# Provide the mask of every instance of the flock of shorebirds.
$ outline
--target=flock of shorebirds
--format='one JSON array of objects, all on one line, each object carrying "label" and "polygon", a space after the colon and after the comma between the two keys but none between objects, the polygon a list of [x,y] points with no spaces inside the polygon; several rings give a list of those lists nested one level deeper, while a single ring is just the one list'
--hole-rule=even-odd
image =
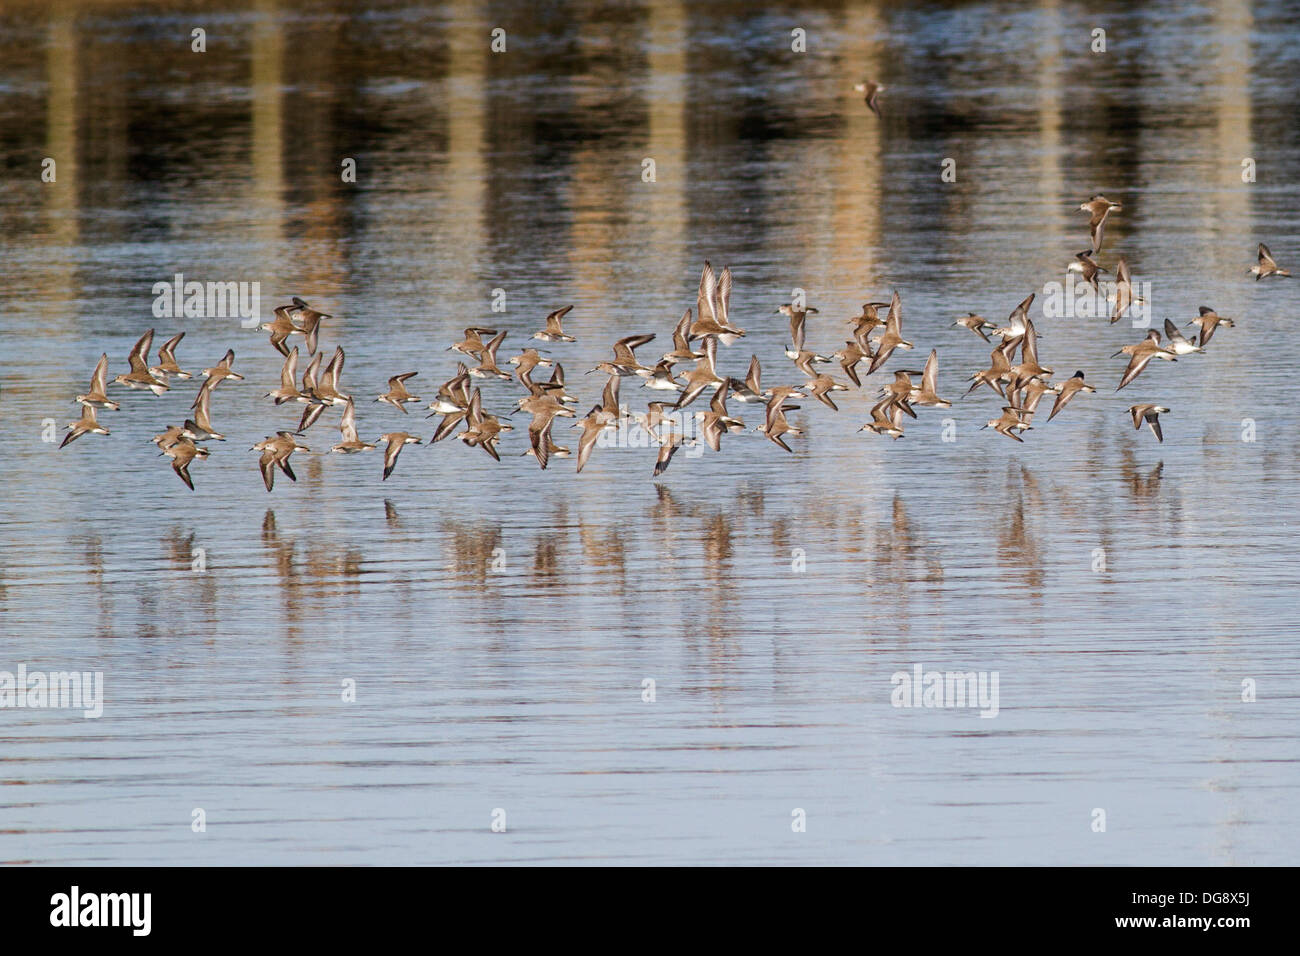
[{"label": "flock of shorebirds", "polygon": [[[652,365],[643,364],[635,352],[655,339],[653,332],[628,336],[614,343],[612,358],[590,370],[608,375],[600,400],[580,419],[572,406],[579,400],[567,390],[562,363],[530,346],[508,360],[511,372],[499,367],[497,354],[508,333],[485,327],[466,328],[463,339],[448,348],[475,362],[459,361],[456,374],[438,387],[427,417],[441,416],[430,442],[453,436],[500,461],[497,445],[515,413],[530,414],[528,454],[545,470],[551,458],[568,458],[571,450],[554,442],[552,431],[556,418],[570,418],[578,430],[577,472],[582,472],[602,434],[633,422],[659,445],[653,475],[664,473],[678,448],[701,443],[718,452],[723,435],[747,430],[745,423],[728,409],[728,400],[765,405],[762,423],[753,429],[789,453],[786,437],[801,435],[785,414],[800,407],[790,400],[812,398],[838,412],[833,395],[851,388],[817,367],[835,361],[856,389],[896,352],[914,347],[903,338],[901,300],[896,290],[889,302],[867,302],[851,320],[852,336],[840,350],[825,356],[805,348],[805,324],[818,310],[796,301],[774,310],[789,319],[790,345],[784,352],[804,378],[800,384],[763,387],[760,360],[752,355],[745,378],[728,377],[718,369],[718,345],[731,346],[747,333],[730,321],[731,269],[717,273],[705,262],[694,310],[688,308],[672,331],[673,348]],[[333,318],[296,297],[273,311],[274,320],[259,327],[284,359],[279,386],[266,394],[277,406],[292,402],[304,405],[296,430],[282,429],[253,446],[266,489],[272,490],[277,469],[296,482],[290,459],[296,451],[311,451],[298,441],[329,407],[341,408],[340,439],[329,452],[349,455],[373,450],[384,441],[383,480],[391,476],[403,447],[423,440],[407,431],[386,431],[373,444],[359,438],[353,397],[341,390],[345,353],[340,345],[322,370],[318,339],[324,321]],[[1049,422],[1079,393],[1095,392],[1081,371],[1062,381],[1051,383],[1052,369],[1040,365],[1029,294],[1000,327],[971,312],[954,322],[990,342],[989,333],[1000,337],[988,368],[973,372],[967,395],[984,385],[1003,398],[1002,414],[982,426],[1020,442],[1045,394],[1055,394]],[[190,464],[210,456],[204,442],[226,440],[211,424],[211,398],[222,381],[244,379],[233,370],[235,352],[229,349],[217,364],[200,372],[204,379],[183,424],[170,426],[151,439],[191,490]],[[895,370],[891,381],[882,385],[863,430],[899,439],[904,433],[904,415],[917,418],[914,406],[952,407],[938,392],[938,351],[932,348],[922,370]],[[1114,354],[1130,357],[1116,391],[1130,385],[1155,358],[1170,361],[1204,350],[1219,325],[1233,327],[1233,320],[1201,306],[1197,341],[1187,339],[1169,318],[1164,321],[1165,342],[1157,329]],[[160,396],[170,390],[172,380],[191,379],[174,354],[185,333],[177,333],[159,347],[157,364],[148,363],[155,330],[148,330],[128,355],[129,370],[113,379],[114,384]],[[60,447],[86,434],[109,434],[97,418],[97,409],[120,409],[108,393],[108,355],[100,356],[88,392],[75,398],[84,408]],[[1099,260],[1106,220],[1120,205],[1097,194],[1079,208],[1090,213],[1090,248],[1077,255],[1067,268],[1098,289]],[[526,390],[508,414],[489,414],[476,379],[511,381]],[[629,414],[620,401],[620,383],[629,376],[640,380],[642,387],[675,394],[675,401],[648,401],[646,412]],[[387,391],[372,399],[407,413],[406,406],[424,401],[406,386],[416,371],[391,376]],[[1112,325],[1136,302],[1127,263],[1121,257],[1116,263]],[[577,341],[562,327],[572,305],[552,311],[532,339],[556,345]],[[1162,442],[1159,415],[1170,409],[1151,402],[1129,407],[1135,429],[1146,423]],[[1254,278],[1290,276],[1260,243]],[[311,359],[298,380],[299,347],[288,342],[300,335]],[[708,410],[683,411],[708,392]],[[548,380],[533,380],[537,369],[551,369]],[[686,424],[694,424],[695,437],[688,439]]]}]

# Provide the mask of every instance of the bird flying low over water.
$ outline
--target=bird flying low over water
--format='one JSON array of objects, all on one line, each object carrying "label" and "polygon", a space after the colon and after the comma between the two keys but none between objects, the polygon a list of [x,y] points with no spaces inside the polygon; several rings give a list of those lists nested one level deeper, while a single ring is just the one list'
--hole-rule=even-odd
[{"label": "bird flying low over water", "polygon": [[1089,201],[1080,205],[1080,210],[1089,212],[1090,216],[1089,222],[1091,245],[1089,254],[1094,256],[1100,254],[1102,247],[1105,223],[1110,213],[1114,210],[1122,209],[1121,204],[1109,200],[1100,193],[1091,197]]},{"label": "bird flying low over water", "polygon": [[1188,325],[1200,325],[1199,344],[1202,348],[1209,342],[1219,324],[1232,329],[1235,325],[1234,319],[1220,316],[1211,307],[1201,306],[1199,310],[1199,317],[1193,320]]},{"label": "bird flying low over water", "polygon": [[150,391],[159,397],[170,387],[164,380],[155,376],[148,368],[148,356],[155,330],[149,329],[138,340],[128,356],[130,371],[115,377],[114,382],[133,389]]},{"label": "bird flying low over water", "polygon": [[1070,401],[1078,392],[1095,393],[1096,389],[1092,386],[1085,383],[1084,371],[1079,370],[1072,377],[1050,388],[1056,393],[1056,398],[1048,418],[1050,422]]},{"label": "bird flying low over water", "polygon": [[1170,412],[1168,408],[1152,404],[1139,404],[1130,407],[1128,410],[1132,417],[1135,430],[1140,430],[1143,423],[1148,424],[1159,442],[1163,442],[1162,433],[1158,414]]},{"label": "bird flying low over water", "polygon": [[1248,274],[1255,276],[1256,281],[1269,276],[1290,277],[1291,273],[1278,267],[1267,246],[1261,242],[1258,246],[1258,263],[1249,270]]},{"label": "bird flying low over water", "polygon": [[854,85],[854,90],[864,94],[864,102],[871,111],[879,117],[881,113],[879,106],[879,97],[886,89],[885,85],[865,80]]},{"label": "bird flying low over water", "polygon": [[565,333],[562,327],[562,319],[575,307],[571,304],[551,312],[546,316],[544,328],[533,334],[532,339],[550,342],[564,342],[568,343],[577,341],[574,337]]},{"label": "bird flying low over water", "polygon": [[1176,362],[1178,357],[1172,349],[1160,345],[1160,332],[1153,329],[1148,331],[1146,337],[1138,343],[1124,347],[1111,357],[1116,357],[1122,354],[1130,355],[1130,361],[1116,390],[1120,390],[1132,382],[1147,366],[1153,358]]}]

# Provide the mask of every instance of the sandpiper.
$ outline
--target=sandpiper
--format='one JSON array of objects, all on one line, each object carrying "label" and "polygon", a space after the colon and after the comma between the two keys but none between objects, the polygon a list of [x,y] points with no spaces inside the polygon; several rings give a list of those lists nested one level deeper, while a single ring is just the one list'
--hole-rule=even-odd
[{"label": "sandpiper", "polygon": [[215,432],[212,427],[210,416],[211,390],[200,389],[193,411],[194,415],[192,419],[187,419],[185,423],[186,436],[192,440],[197,441],[215,440],[224,441],[225,436]]},{"label": "sandpiper", "polygon": [[538,386],[532,382],[531,375],[532,371],[537,368],[550,368],[554,366],[554,361],[541,355],[535,348],[524,348],[520,354],[510,358],[507,363],[515,366],[517,379],[523,385],[531,392],[535,394]]},{"label": "sandpiper", "polygon": [[1072,377],[1052,387],[1057,396],[1047,420],[1049,421],[1061,410],[1065,407],[1078,392],[1092,393],[1096,391],[1094,387],[1085,383],[1083,370],[1078,370]]},{"label": "sandpiper", "polygon": [[[610,420],[608,415],[598,407],[594,407],[587,415],[572,426],[583,430],[579,438],[577,466],[576,471],[580,474],[589,459],[601,433],[615,427],[614,422]],[[662,408],[662,403],[651,403],[658,405]]]},{"label": "sandpiper", "polygon": [[296,450],[311,451],[305,446],[299,445],[291,432],[280,431],[273,437],[269,437],[253,446],[251,450],[260,451],[259,468],[267,491],[272,492],[276,465],[291,480],[296,482],[296,477],[289,462],[289,456]]},{"label": "sandpiper", "polygon": [[172,459],[171,467],[190,490],[194,491],[194,485],[189,472],[189,464],[196,459],[203,460],[209,457],[209,451],[205,448],[195,444],[191,439],[183,437],[178,440],[165,446],[160,445],[163,454]]},{"label": "sandpiper", "polygon": [[725,382],[715,393],[711,401],[709,410],[697,412],[695,417],[700,423],[700,431],[709,447],[719,452],[721,435],[728,432],[741,432],[745,428],[743,421],[730,415],[726,406],[728,387]]},{"label": "sandpiper", "polygon": [[832,391],[848,391],[848,387],[834,380],[831,376],[824,374],[819,374],[801,386],[807,393],[814,397],[820,402],[838,412],[838,407],[830,396]]},{"label": "sandpiper", "polygon": [[107,353],[103,353],[92,374],[88,393],[76,396],[75,401],[83,405],[116,410],[120,409],[120,404],[109,399],[106,394],[108,358]]},{"label": "sandpiper", "polygon": [[785,355],[790,358],[797,369],[802,372],[809,378],[816,378],[820,373],[814,368],[814,363],[826,364],[834,360],[829,356],[824,356],[808,350],[800,350],[790,346],[785,349]]},{"label": "sandpiper", "polygon": [[464,340],[451,346],[447,350],[460,352],[480,360],[486,346],[481,339],[482,335],[496,336],[498,330],[481,327],[471,327],[464,330]]},{"label": "sandpiper", "polygon": [[867,373],[872,374],[880,368],[896,348],[913,349],[913,344],[902,339],[901,332],[901,300],[896,290],[892,296],[884,332],[876,341],[876,352]]},{"label": "sandpiper", "polygon": [[1248,274],[1255,275],[1256,282],[1267,276],[1274,275],[1282,277],[1291,277],[1291,272],[1279,269],[1267,246],[1261,242],[1258,246],[1258,263],[1249,270]]},{"label": "sandpiper", "polygon": [[404,432],[393,432],[380,435],[380,440],[388,442],[384,455],[384,464],[382,480],[387,480],[395,468],[396,462],[401,450],[406,444],[421,443],[421,439],[417,437]]},{"label": "sandpiper", "polygon": [[831,357],[838,360],[845,373],[856,386],[861,386],[861,381],[857,371],[857,365],[864,360],[868,360],[872,357],[869,352],[864,351],[856,341],[847,341],[844,348],[833,353]]},{"label": "sandpiper", "polygon": [[482,447],[494,460],[501,461],[496,446],[501,432],[513,430],[513,426],[501,422],[494,416],[483,411],[480,389],[474,388],[465,417],[467,429],[456,436],[467,445]]},{"label": "sandpiper", "polygon": [[1024,335],[1028,326],[1028,311],[1037,294],[1032,292],[1028,297],[1021,301],[1011,313],[1005,326],[993,329],[993,333],[1001,336],[1005,339],[1018,337]]},{"label": "sandpiper", "polygon": [[1168,346],[1179,356],[1195,353],[1203,353],[1204,349],[1186,339],[1170,319],[1166,318],[1163,323]]},{"label": "sandpiper", "polygon": [[528,428],[531,450],[541,469],[546,469],[552,444],[550,440],[554,417],[576,417],[574,411],[550,396],[534,396],[530,395],[518,401],[519,410],[534,416]]},{"label": "sandpiper", "polygon": [[802,434],[801,430],[790,425],[785,415],[785,411],[796,410],[799,406],[786,405],[785,401],[788,396],[784,389],[776,389],[773,393],[767,405],[764,423],[754,429],[789,453],[793,452],[782,436],[789,434],[797,436]]},{"label": "sandpiper", "polygon": [[416,376],[419,372],[409,372],[390,377],[388,381],[388,391],[376,397],[375,401],[392,405],[406,414],[405,403],[417,403],[421,401],[419,397],[410,393],[403,384],[411,378]]},{"label": "sandpiper", "polygon": [[1139,431],[1144,421],[1148,424],[1159,443],[1163,442],[1162,432],[1158,416],[1162,413],[1168,413],[1170,409],[1152,404],[1139,404],[1130,407],[1128,410],[1132,417],[1135,429]]},{"label": "sandpiper", "polygon": [[1075,259],[1067,267],[1067,271],[1079,274],[1083,280],[1095,289],[1099,288],[1097,277],[1099,273],[1108,272],[1095,261],[1092,248],[1076,254]]},{"label": "sandpiper", "polygon": [[635,349],[651,341],[656,337],[653,333],[628,336],[619,340],[613,346],[614,358],[613,362],[602,362],[590,371],[603,371],[609,374],[629,375],[634,374],[645,376],[652,374],[652,370],[638,361],[635,355]]},{"label": "sandpiper", "polygon": [[284,361],[281,372],[281,386],[263,396],[273,398],[277,406],[289,401],[302,399],[303,395],[297,387],[296,381],[299,352],[298,347],[294,346]]},{"label": "sandpiper", "polygon": [[991,354],[991,365],[989,369],[977,371],[970,377],[973,383],[968,390],[968,395],[981,385],[986,385],[1005,397],[1002,383],[1003,379],[1009,377],[1011,368],[1010,357],[1020,342],[1020,338],[1010,338],[1005,340],[994,349]]},{"label": "sandpiper", "polygon": [[853,90],[864,93],[864,101],[868,108],[879,117],[881,113],[879,107],[879,96],[887,88],[882,84],[864,80],[854,85]]},{"label": "sandpiper", "polygon": [[64,438],[59,447],[61,448],[85,434],[92,434],[109,435],[109,429],[97,423],[95,405],[83,404],[81,418],[77,421],[68,424],[69,434]]},{"label": "sandpiper", "polygon": [[705,389],[726,384],[726,379],[717,375],[715,366],[717,345],[717,337],[710,336],[705,339],[705,355],[698,360],[695,368],[681,376],[685,383],[685,387],[676,405],[679,409],[690,405]]},{"label": "sandpiper", "polygon": [[764,397],[761,382],[761,365],[757,355],[752,355],[746,377],[743,381],[735,378],[729,378],[728,383],[731,393],[736,400],[743,403],[758,402],[764,402]]},{"label": "sandpiper", "polygon": [[666,471],[673,456],[682,444],[683,440],[681,435],[674,430],[670,430],[668,434],[660,440],[660,446],[653,472],[655,478]]},{"label": "sandpiper", "polygon": [[1025,330],[1019,341],[1021,352],[1021,362],[1010,370],[1012,375],[1020,379],[1033,378],[1044,378],[1051,375],[1053,369],[1039,365],[1036,345],[1037,333],[1032,321],[1026,316],[1023,321]]},{"label": "sandpiper", "polygon": [[674,344],[674,350],[664,354],[661,360],[673,363],[698,360],[704,353],[691,348],[688,337],[692,322],[692,310],[687,308],[675,327],[672,336]]},{"label": "sandpiper", "polygon": [[191,373],[182,369],[175,359],[174,350],[187,333],[183,332],[178,333],[161,345],[158,350],[159,361],[157,365],[149,368],[150,374],[166,382],[168,376],[173,376],[179,379],[191,379]]},{"label": "sandpiper", "polygon": [[163,394],[170,387],[148,371],[148,354],[155,330],[149,329],[137,342],[128,356],[130,371],[115,377],[114,382],[133,389],[148,390],[157,395]]},{"label": "sandpiper", "polygon": [[576,338],[563,332],[562,319],[575,307],[571,304],[551,312],[546,316],[544,329],[533,334],[532,339],[550,342],[576,342]]},{"label": "sandpiper", "polygon": [[633,413],[632,417],[644,431],[653,437],[658,437],[658,430],[660,426],[673,420],[671,411],[666,415],[665,411],[675,407],[665,402],[649,402],[646,413]]},{"label": "sandpiper", "polygon": [[1114,308],[1109,323],[1114,324],[1132,304],[1143,301],[1133,295],[1130,271],[1125,259],[1121,257],[1116,267],[1116,280],[1115,284],[1116,294]]},{"label": "sandpiper", "polygon": [[245,377],[234,372],[232,367],[235,356],[234,349],[228,349],[223,357],[215,366],[201,370],[201,374],[207,379],[200,388],[210,391],[227,378],[242,381]]},{"label": "sandpiper", "polygon": [[872,421],[862,426],[859,431],[871,431],[877,434],[889,435],[896,440],[902,437],[904,433],[902,422],[903,409],[891,394],[871,408]]},{"label": "sandpiper", "polygon": [[853,336],[859,347],[867,357],[872,352],[869,341],[869,334],[875,329],[884,325],[884,320],[879,318],[878,310],[889,306],[889,302],[869,302],[862,305],[862,314],[852,317],[849,321],[854,323]]},{"label": "sandpiper", "polygon": [[339,387],[345,360],[345,354],[342,346],[337,346],[334,355],[321,374],[313,394],[318,401],[330,405],[341,405],[346,403],[350,396],[340,391]]},{"label": "sandpiper", "polygon": [[1152,359],[1157,357],[1167,361],[1178,361],[1175,352],[1160,345],[1160,332],[1153,329],[1148,331],[1146,337],[1138,343],[1124,347],[1111,356],[1115,357],[1124,354],[1130,355],[1130,361],[1116,391],[1121,389],[1130,383],[1142,372]]},{"label": "sandpiper", "polygon": [[1089,222],[1091,242],[1091,255],[1099,255],[1101,251],[1106,219],[1112,210],[1122,209],[1121,205],[1106,199],[1101,193],[1091,197],[1089,201],[1080,205],[1080,210],[1089,212],[1090,216]]},{"label": "sandpiper", "polygon": [[665,390],[680,391],[682,387],[676,380],[672,368],[672,363],[665,360],[658,363],[641,386],[659,390]]},{"label": "sandpiper", "polygon": [[307,405],[303,412],[297,431],[300,434],[313,424],[323,413],[326,403],[318,397],[317,392],[319,385],[319,369],[324,353],[317,352],[312,358],[304,372],[302,389],[296,397],[296,401]]},{"label": "sandpiper", "polygon": [[294,323],[291,313],[293,306],[280,306],[273,310],[273,320],[268,323],[263,323],[258,327],[262,331],[270,331],[270,344],[283,355],[287,356],[289,352],[286,342],[289,336],[297,334],[305,335],[304,330]]},{"label": "sandpiper", "polygon": [[937,374],[938,370],[937,349],[932,349],[923,369],[921,385],[911,389],[908,399],[910,403],[946,409],[953,407],[950,402],[939,397],[937,393]]},{"label": "sandpiper", "polygon": [[306,346],[308,354],[314,355],[317,351],[317,344],[320,323],[322,319],[333,318],[330,314],[323,313],[310,307],[301,297],[293,296],[291,307],[285,307],[292,318],[296,318],[300,324],[300,328],[306,338]]},{"label": "sandpiper", "polygon": [[602,392],[601,402],[597,407],[608,416],[611,421],[618,422],[622,417],[622,411],[619,398],[621,378],[616,375],[610,375]]},{"label": "sandpiper", "polygon": [[462,363],[458,363],[458,375],[439,386],[437,396],[428,406],[430,413],[427,417],[439,414],[450,415],[467,409],[470,397],[468,390],[469,375],[467,367]]},{"label": "sandpiper", "polygon": [[484,346],[478,367],[469,368],[469,375],[476,377],[484,377],[493,376],[500,379],[509,380],[512,376],[498,367],[496,357],[496,353],[507,334],[507,330],[502,330]]},{"label": "sandpiper", "polygon": [[345,404],[339,427],[343,440],[330,448],[331,453],[353,454],[375,449],[376,445],[361,441],[356,428],[355,419],[355,409],[353,401],[350,397]]},{"label": "sandpiper", "polygon": [[1212,337],[1219,324],[1229,328],[1236,327],[1233,319],[1220,316],[1211,307],[1201,306],[1199,310],[1199,317],[1188,324],[1199,325],[1200,331],[1198,344],[1203,348]]},{"label": "sandpiper", "polygon": [[787,316],[790,321],[791,337],[795,351],[802,351],[805,337],[805,324],[807,315],[820,313],[818,309],[789,303],[779,306],[776,312]]},{"label": "sandpiper", "polygon": [[987,342],[990,341],[985,331],[986,327],[990,329],[994,327],[993,323],[989,322],[983,317],[975,313],[968,312],[965,316],[959,318],[953,323],[953,327],[964,327],[978,335]]},{"label": "sandpiper", "polygon": [[150,439],[152,443],[156,444],[160,449],[165,449],[179,441],[188,437],[185,433],[185,429],[181,426],[170,426],[161,433],[154,436]]},{"label": "sandpiper", "polygon": [[1002,416],[996,419],[992,419],[980,428],[991,428],[999,433],[1020,442],[1024,441],[1016,432],[1031,429],[1028,414],[1022,409],[1012,406],[1004,406],[1002,410]]},{"label": "sandpiper", "polygon": [[706,260],[702,273],[697,296],[697,316],[688,333],[688,341],[715,335],[725,345],[729,346],[746,334],[744,330],[731,325],[728,318],[730,298],[732,287],[732,275],[729,267],[724,268],[720,276],[716,278],[710,263]]}]

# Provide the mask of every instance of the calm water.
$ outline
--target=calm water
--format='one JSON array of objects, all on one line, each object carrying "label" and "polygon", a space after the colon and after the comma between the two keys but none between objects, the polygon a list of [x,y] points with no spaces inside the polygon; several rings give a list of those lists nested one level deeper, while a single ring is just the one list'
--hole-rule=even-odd
[{"label": "calm water", "polygon": [[[7,4],[0,12],[0,670],[103,670],[106,702],[99,721],[68,710],[0,710],[0,860],[48,863],[269,863],[714,862],[1284,864],[1300,847],[1295,515],[1299,283],[1249,281],[1256,241],[1268,242],[1282,266],[1300,267],[1300,17],[1283,2],[1191,4],[841,4],[758,10],[743,3],[489,4]],[[1045,407],[1023,446],[979,428],[1002,404],[986,389],[945,412],[923,408],[901,442],[859,432],[881,374],[831,410],[805,401],[790,457],[752,432],[652,479],[653,450],[600,447],[580,477],[567,460],[539,473],[521,427],[502,442],[503,463],[454,441],[408,448],[383,484],[379,456],[297,455],[298,481],[264,492],[250,445],[298,416],[260,397],[278,382],[279,355],[235,318],[155,319],[151,286],[172,277],[260,283],[263,311],[297,293],[330,312],[321,347],[346,347],[345,389],[366,400],[403,370],[427,401],[456,366],[444,348],[472,323],[509,329],[503,360],[562,303],[577,344],[552,346],[587,409],[604,378],[583,375],[621,335],[658,332],[646,355],[664,352],[706,259],[735,270],[734,317],[750,334],[721,359],[738,376],[756,351],[769,384],[800,380],[781,354],[788,327],[774,307],[807,289],[811,348],[838,348],[860,303],[900,289],[912,352],[887,367],[912,368],[938,347],[941,394],[958,399],[989,347],[950,322],[968,310],[999,320],[1033,290],[1043,364],[1098,384],[1048,425]],[[1201,354],[1152,368],[1117,396],[1118,348],[1143,336],[1129,321],[1039,316],[1043,288],[1089,240],[1080,202],[1100,190],[1125,205],[1108,223],[1104,265],[1124,254],[1152,299],[1152,320],[1188,321],[1202,303],[1238,319]],[[56,452],[41,427],[69,421],[101,351],[118,375],[137,336],[187,332],[177,357],[195,372],[234,346],[247,381],[223,383],[212,407],[221,442],[185,489],[147,439],[186,415],[194,383],[160,397],[121,391],[110,429]],[[893,708],[891,675],[917,666],[1000,674],[1000,711]],[[428,439],[434,422],[359,400],[362,437],[407,426]],[[1134,430],[1124,409],[1141,400],[1167,405],[1164,444]],[[865,68],[889,86],[878,121],[850,88]],[[333,410],[305,438],[317,450],[338,439]],[[518,386],[487,383],[488,408],[508,411]],[[1092,28],[1108,29],[1107,53],[1090,52]],[[190,51],[192,28],[207,29],[207,53]],[[806,29],[808,53],[790,52],[793,28]],[[507,53],[488,50],[495,26],[506,29]],[[940,182],[943,159],[956,159],[957,182]]]}]

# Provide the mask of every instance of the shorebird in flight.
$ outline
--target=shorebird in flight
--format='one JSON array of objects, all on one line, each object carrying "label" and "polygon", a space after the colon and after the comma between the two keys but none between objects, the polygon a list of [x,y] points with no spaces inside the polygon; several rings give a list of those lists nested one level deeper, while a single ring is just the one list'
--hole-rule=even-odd
[{"label": "shorebird in flight", "polygon": [[1089,212],[1090,216],[1089,224],[1091,243],[1090,254],[1095,256],[1100,254],[1102,247],[1106,219],[1112,211],[1122,209],[1121,204],[1108,200],[1101,193],[1091,197],[1089,201],[1080,205],[1080,210]]},{"label": "shorebird in flight", "polygon": [[1199,317],[1188,324],[1195,324],[1200,327],[1200,331],[1198,344],[1203,348],[1211,338],[1219,324],[1232,329],[1236,325],[1233,319],[1220,316],[1211,307],[1201,306],[1199,310]]},{"label": "shorebird in flight", "polygon": [[1098,264],[1093,257],[1093,250],[1089,249],[1076,254],[1075,259],[1067,267],[1067,272],[1078,273],[1083,281],[1089,284],[1095,289],[1099,289],[1097,278],[1098,274],[1108,272]]},{"label": "shorebird in flight", "polygon": [[183,332],[178,333],[161,345],[158,350],[159,361],[157,366],[152,366],[147,370],[155,377],[166,381],[169,375],[180,379],[191,379],[191,373],[182,369],[175,359],[174,350],[187,333]]},{"label": "shorebird in flight", "polygon": [[293,434],[286,431],[280,431],[273,437],[269,437],[253,446],[251,450],[260,451],[259,468],[267,491],[272,492],[277,465],[289,479],[296,482],[296,477],[289,462],[290,455],[295,451],[310,452],[309,448],[298,444]]},{"label": "shorebird in flight", "polygon": [[407,390],[404,383],[411,378],[416,376],[419,372],[409,372],[390,377],[388,381],[388,391],[376,397],[374,401],[389,404],[408,414],[404,404],[413,403],[419,403],[421,399]]},{"label": "shorebird in flight", "polygon": [[193,440],[182,436],[177,440],[165,445],[159,444],[163,454],[171,459],[171,467],[190,490],[194,491],[194,485],[189,472],[189,464],[196,459],[203,460],[209,458],[209,453],[207,449],[195,444]]},{"label": "shorebird in flight", "polygon": [[130,371],[115,377],[114,382],[134,389],[151,391],[156,395],[162,395],[169,387],[166,382],[154,376],[148,369],[148,354],[155,331],[150,328],[137,342],[128,356]]},{"label": "shorebird in flight", "polygon": [[865,81],[854,84],[854,90],[864,94],[864,102],[871,111],[879,117],[881,113],[879,106],[879,95],[886,90],[886,86],[870,81]]},{"label": "shorebird in flight", "polygon": [[1248,273],[1255,276],[1256,281],[1268,276],[1274,275],[1282,277],[1291,277],[1291,272],[1279,269],[1267,246],[1261,242],[1258,246],[1258,263],[1250,269]]},{"label": "shorebird in flight", "polygon": [[287,356],[290,352],[286,343],[290,335],[305,335],[305,331],[294,322],[292,316],[293,306],[280,306],[273,310],[273,320],[267,323],[263,323],[259,326],[259,330],[270,332],[270,344],[283,355]]},{"label": "shorebird in flight", "polygon": [[868,370],[869,375],[880,368],[896,348],[913,349],[913,344],[902,339],[901,331],[901,300],[896,290],[892,296],[885,326],[885,331],[876,341],[876,351]]},{"label": "shorebird in flight", "polygon": [[1205,349],[1187,340],[1170,319],[1166,318],[1163,323],[1168,346],[1175,354],[1180,356],[1195,353],[1203,353]]},{"label": "shorebird in flight", "polygon": [[339,426],[342,440],[330,448],[331,453],[353,454],[375,449],[376,445],[360,441],[355,422],[355,409],[353,401],[350,397],[346,402]]},{"label": "shorebird in flight", "polygon": [[953,327],[964,327],[978,335],[987,342],[990,341],[984,329],[992,329],[994,325],[976,313],[967,313],[967,315],[959,318],[953,323]]},{"label": "shorebird in flight", "polygon": [[383,480],[387,480],[393,471],[398,457],[403,447],[408,444],[421,443],[421,439],[417,437],[404,432],[393,432],[380,435],[380,440],[387,442],[384,457]]},{"label": "shorebird in flight", "polygon": [[85,406],[105,408],[112,410],[120,410],[120,405],[106,396],[108,357],[107,353],[103,353],[92,374],[88,393],[76,396],[75,401]]},{"label": "shorebird in flight", "polygon": [[1070,378],[1050,388],[1056,393],[1056,398],[1048,418],[1048,422],[1070,402],[1078,392],[1093,393],[1097,390],[1084,382],[1085,375],[1083,371],[1079,370]]},{"label": "shorebird in flight", "polygon": [[729,346],[746,334],[744,330],[731,325],[728,318],[733,276],[729,267],[724,268],[720,277],[716,277],[710,263],[706,261],[702,273],[697,296],[696,321],[689,328],[688,341],[711,336],[717,337],[725,345]]},{"label": "shorebird in flight", "polygon": [[1149,425],[1158,442],[1163,442],[1162,432],[1159,420],[1159,414],[1170,412],[1168,408],[1152,404],[1139,404],[1132,406],[1128,409],[1133,419],[1135,430],[1140,430],[1143,422]]},{"label": "shorebird in flight", "polygon": [[77,421],[68,424],[69,433],[60,444],[60,449],[85,434],[92,434],[109,435],[109,429],[99,424],[97,420],[95,406],[88,404],[83,404],[81,418]]},{"label": "shorebird in flight", "polygon": [[791,340],[795,351],[802,351],[805,338],[805,327],[806,317],[810,314],[818,314],[820,310],[810,307],[800,307],[791,303],[779,306],[776,312],[787,316],[790,321]]},{"label": "shorebird in flight", "polygon": [[1153,358],[1177,362],[1177,357],[1174,351],[1161,345],[1159,331],[1153,329],[1148,331],[1146,337],[1138,343],[1126,346],[1111,356],[1116,357],[1124,353],[1130,356],[1130,361],[1116,391],[1120,390],[1132,382],[1147,366]]},{"label": "shorebird in flight", "polygon": [[1003,413],[999,418],[990,420],[980,428],[991,428],[1001,434],[1020,442],[1024,442],[1018,433],[1033,428],[1029,423],[1029,414],[1023,409],[1012,406],[1005,406],[1001,409]]},{"label": "shorebird in flight", "polygon": [[551,312],[546,316],[544,329],[533,334],[533,339],[549,342],[576,342],[576,338],[563,332],[562,323],[563,318],[575,307],[571,304]]}]

